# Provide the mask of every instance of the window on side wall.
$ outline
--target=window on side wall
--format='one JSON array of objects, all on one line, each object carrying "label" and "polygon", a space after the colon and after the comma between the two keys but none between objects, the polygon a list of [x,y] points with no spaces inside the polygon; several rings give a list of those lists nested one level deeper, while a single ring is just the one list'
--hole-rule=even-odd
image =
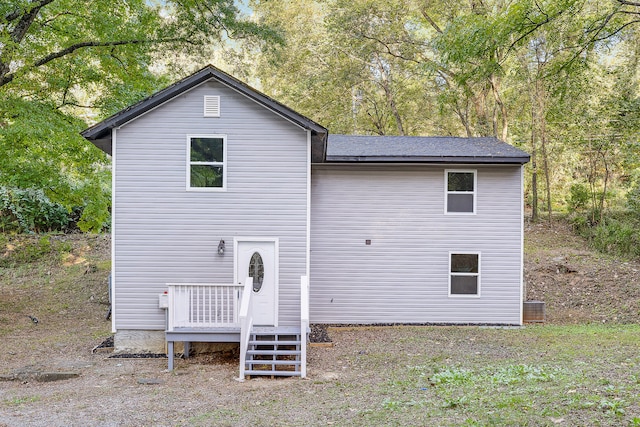
[{"label": "window on side wall", "polygon": [[226,135],[189,135],[187,139],[187,190],[213,191],[218,190],[224,190],[226,187]]},{"label": "window on side wall", "polygon": [[475,170],[445,170],[446,191],[445,198],[445,213],[450,214],[476,214],[476,178],[477,174]]},{"label": "window on side wall", "polygon": [[449,296],[480,296],[480,253],[450,253]]}]

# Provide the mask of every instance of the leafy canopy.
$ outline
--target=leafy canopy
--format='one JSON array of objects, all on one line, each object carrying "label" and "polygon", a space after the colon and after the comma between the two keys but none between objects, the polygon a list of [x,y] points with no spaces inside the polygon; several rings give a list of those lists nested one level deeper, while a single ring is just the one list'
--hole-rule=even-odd
[{"label": "leafy canopy", "polygon": [[166,85],[171,80],[188,72],[176,59],[202,57],[214,46],[220,46],[232,39],[250,38],[262,42],[279,40],[276,33],[244,16],[232,0],[192,0],[170,1],[131,0],[95,1],[60,0],[11,0],[0,2],[0,186],[22,189],[41,188],[53,202],[60,203],[70,209],[76,205],[85,208],[79,224],[82,229],[99,230],[108,219],[110,200],[110,175],[107,156],[80,137],[79,132],[91,123],[135,102]]}]

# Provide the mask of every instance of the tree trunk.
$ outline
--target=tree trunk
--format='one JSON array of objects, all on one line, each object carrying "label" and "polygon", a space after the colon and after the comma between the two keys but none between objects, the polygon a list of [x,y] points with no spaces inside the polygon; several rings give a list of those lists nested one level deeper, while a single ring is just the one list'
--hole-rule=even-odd
[{"label": "tree trunk", "polygon": [[405,135],[405,131],[403,125],[402,119],[398,111],[393,94],[388,82],[385,78],[383,81],[383,87],[387,100],[389,107],[396,122],[397,130],[400,135]]},{"label": "tree trunk", "polygon": [[500,87],[500,84],[495,75],[490,76],[490,81],[496,104],[497,104],[500,110],[501,116],[501,122],[502,126],[501,133],[501,140],[506,142],[508,135],[508,119],[506,106],[501,98],[499,91]]},{"label": "tree trunk", "polygon": [[532,222],[538,222],[538,197],[537,174],[537,152],[536,147],[535,122],[535,106],[532,101],[531,108],[531,141],[532,151],[531,155],[532,173]]},{"label": "tree trunk", "polygon": [[541,132],[540,138],[543,158],[543,162],[544,172],[546,184],[547,206],[548,219],[550,223],[552,220],[552,210],[551,189],[550,170],[546,142],[546,120],[544,116],[544,109],[543,107],[540,116],[541,128]]},{"label": "tree trunk", "polygon": [[605,170],[605,173],[603,187],[603,191],[600,200],[599,206],[600,222],[601,223],[603,222],[604,214],[604,203],[606,198],[606,194],[608,185],[608,181],[610,173],[606,157],[606,152],[601,150],[601,153]]},{"label": "tree trunk", "polygon": [[397,108],[392,88],[392,79],[390,70],[386,69],[382,61],[378,55],[376,55],[377,66],[380,76],[379,84],[382,88],[384,92],[387,105],[396,123],[397,131],[399,135],[405,135],[402,119]]}]

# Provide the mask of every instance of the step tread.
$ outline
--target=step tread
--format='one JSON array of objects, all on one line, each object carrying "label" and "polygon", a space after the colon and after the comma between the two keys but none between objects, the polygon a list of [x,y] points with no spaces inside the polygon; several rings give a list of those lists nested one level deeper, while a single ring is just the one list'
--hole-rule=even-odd
[{"label": "step tread", "polygon": [[247,350],[247,354],[259,355],[272,356],[298,356],[303,353],[299,350]]},{"label": "step tread", "polygon": [[245,363],[249,365],[286,365],[297,366],[301,364],[301,362],[296,360],[289,361],[287,360],[257,360],[249,359],[251,360],[246,360]]},{"label": "step tread", "polygon": [[257,376],[301,376],[301,373],[298,371],[273,371],[251,370],[246,370],[244,375]]},{"label": "step tread", "polygon": [[251,345],[300,345],[302,341],[274,341],[250,340],[249,343]]}]

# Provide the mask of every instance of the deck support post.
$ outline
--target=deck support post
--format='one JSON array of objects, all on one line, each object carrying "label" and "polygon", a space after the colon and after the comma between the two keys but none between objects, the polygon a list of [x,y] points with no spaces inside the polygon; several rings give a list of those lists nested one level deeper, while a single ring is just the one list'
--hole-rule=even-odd
[{"label": "deck support post", "polygon": [[189,358],[190,352],[190,342],[188,341],[187,341],[183,342],[184,349],[183,352],[183,358],[185,359]]},{"label": "deck support post", "polygon": [[172,341],[168,341],[168,371],[172,371],[174,367],[174,342]]}]

